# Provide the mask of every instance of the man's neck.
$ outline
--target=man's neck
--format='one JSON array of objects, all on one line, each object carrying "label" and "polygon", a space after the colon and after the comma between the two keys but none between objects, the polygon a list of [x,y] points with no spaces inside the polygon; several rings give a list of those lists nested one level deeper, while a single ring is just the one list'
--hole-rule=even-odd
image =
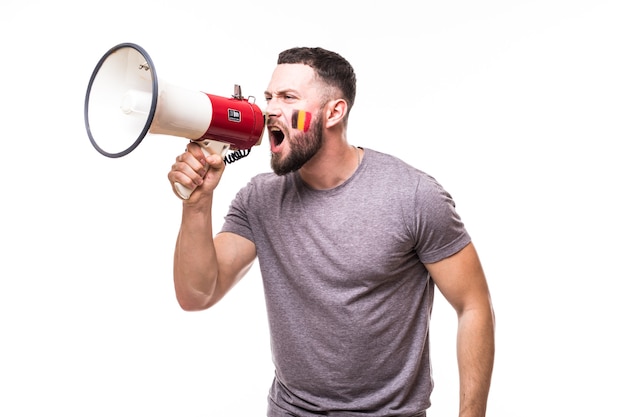
[{"label": "man's neck", "polygon": [[351,145],[344,141],[342,141],[335,146],[328,146],[331,144],[326,144],[315,156],[300,169],[299,173],[303,181],[307,183],[311,188],[321,190],[331,189],[340,185],[349,179],[354,173],[360,163],[362,150]]}]

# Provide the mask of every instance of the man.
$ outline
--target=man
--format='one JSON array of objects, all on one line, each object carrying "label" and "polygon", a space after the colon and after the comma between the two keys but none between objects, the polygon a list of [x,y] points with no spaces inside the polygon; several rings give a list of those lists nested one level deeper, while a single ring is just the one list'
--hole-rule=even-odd
[{"label": "man", "polygon": [[167,179],[195,190],[182,206],[182,221],[175,250],[174,277],[177,300],[184,310],[204,310],[215,304],[243,277],[257,257],[264,284],[273,356],[276,372],[268,397],[268,416],[425,416],[432,388],[428,334],[435,284],[458,314],[458,361],[460,381],[460,417],[485,416],[494,356],[494,320],[488,287],[476,250],[455,209],[453,199],[432,177],[389,155],[348,144],[347,122],[356,94],[356,77],[350,64],[338,54],[319,48],[295,48],[282,52],[265,94],[267,103],[266,114],[273,173],[258,174],[235,196],[220,234],[213,234],[211,211],[213,196],[225,167],[218,155],[205,156],[200,148],[192,142],[172,167]]}]

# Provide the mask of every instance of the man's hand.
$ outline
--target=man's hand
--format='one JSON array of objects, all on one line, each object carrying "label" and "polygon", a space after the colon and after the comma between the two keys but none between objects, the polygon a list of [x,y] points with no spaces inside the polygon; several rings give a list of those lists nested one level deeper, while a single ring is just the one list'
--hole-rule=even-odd
[{"label": "man's hand", "polygon": [[168,178],[176,195],[183,198],[176,187],[182,186],[189,190],[190,194],[197,190],[199,194],[211,194],[218,184],[225,167],[222,157],[216,154],[210,154],[206,151],[197,143],[191,142],[187,145],[185,152],[177,157],[168,174]]}]

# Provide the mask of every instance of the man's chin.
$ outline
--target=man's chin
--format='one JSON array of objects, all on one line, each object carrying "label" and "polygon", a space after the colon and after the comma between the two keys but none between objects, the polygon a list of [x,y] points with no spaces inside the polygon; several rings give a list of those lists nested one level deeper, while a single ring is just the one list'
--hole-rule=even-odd
[{"label": "man's chin", "polygon": [[275,174],[280,176],[288,174],[296,171],[302,167],[303,163],[296,162],[290,158],[284,158],[279,154],[274,153],[271,157],[271,167]]},{"label": "man's chin", "polygon": [[281,175],[285,175],[287,173],[284,168],[282,162],[280,153],[278,153],[272,152],[271,157],[271,167],[275,174],[281,176]]}]

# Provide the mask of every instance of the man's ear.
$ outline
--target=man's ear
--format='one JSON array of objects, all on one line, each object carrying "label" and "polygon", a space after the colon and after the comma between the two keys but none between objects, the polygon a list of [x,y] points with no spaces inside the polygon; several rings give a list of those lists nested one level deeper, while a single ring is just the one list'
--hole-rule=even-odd
[{"label": "man's ear", "polygon": [[326,105],[326,128],[331,128],[342,122],[346,114],[348,108],[347,103],[344,99],[337,99],[329,101]]}]

